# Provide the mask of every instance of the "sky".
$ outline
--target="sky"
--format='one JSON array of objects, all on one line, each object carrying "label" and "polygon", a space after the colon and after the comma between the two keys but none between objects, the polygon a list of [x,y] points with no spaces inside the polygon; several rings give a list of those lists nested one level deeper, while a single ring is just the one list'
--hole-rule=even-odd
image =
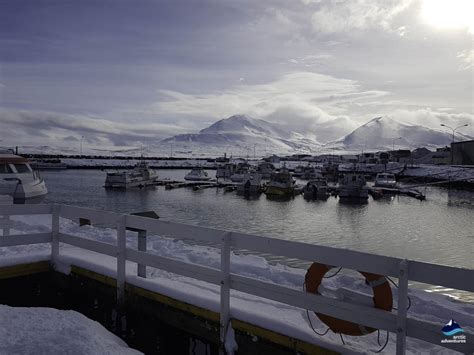
[{"label": "sky", "polygon": [[154,143],[176,134],[195,132],[222,118],[240,114],[275,122],[323,143],[335,140],[376,116],[386,116],[404,122],[442,130],[441,123],[453,126],[471,124],[461,132],[474,136],[474,15],[474,0],[235,0],[231,1],[207,0],[113,0],[0,0],[0,145],[75,145],[84,137],[85,143],[96,146],[129,146]]}]

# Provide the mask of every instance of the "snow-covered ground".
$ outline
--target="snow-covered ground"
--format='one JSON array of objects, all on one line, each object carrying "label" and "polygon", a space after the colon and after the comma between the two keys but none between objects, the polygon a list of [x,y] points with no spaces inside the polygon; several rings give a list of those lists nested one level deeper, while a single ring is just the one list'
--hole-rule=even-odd
[{"label": "snow-covered ground", "polygon": [[408,167],[404,174],[405,176],[410,177],[428,177],[439,180],[448,180],[452,181],[459,180],[467,180],[472,183],[474,180],[474,166],[461,166],[439,165],[435,165],[421,164],[413,167]]},{"label": "snow-covered ground", "polygon": [[[376,333],[360,337],[344,336],[345,346],[342,345],[339,335],[331,332],[324,336],[316,335],[310,327],[305,310],[261,298],[240,292],[231,291],[231,313],[232,317],[315,344],[346,353],[373,353],[379,349]],[[137,265],[127,261],[127,282],[213,311],[219,312],[219,287],[189,278],[152,268],[147,269],[147,279],[136,277]],[[441,329],[450,319],[454,319],[468,332],[474,332],[474,304],[464,303],[439,294],[433,294],[412,288],[409,293],[412,304],[407,316],[417,319],[432,322]],[[233,254],[231,260],[231,272],[291,288],[301,290],[306,270],[270,263],[263,257],[252,255],[239,255]],[[191,245],[183,241],[151,235],[148,239],[148,251],[166,257],[216,268],[220,268],[220,259],[219,250],[206,246]],[[116,262],[114,258],[65,245],[61,246],[59,271],[68,273],[72,264],[114,277],[116,272]],[[0,265],[9,265],[30,260],[48,260],[50,253],[50,244],[39,244],[19,247],[0,248]],[[116,231],[112,229],[80,226],[68,220],[61,219],[61,230],[66,233],[112,244],[116,244]],[[30,232],[48,232],[51,222],[48,216],[14,216],[14,224],[10,234]],[[332,288],[346,287],[371,295],[371,289],[367,288],[362,278],[351,272],[343,272],[333,278],[323,280],[324,286]],[[452,351],[408,337],[408,354],[429,353],[441,353],[450,354]],[[318,332],[324,332],[327,328],[315,315],[310,314],[312,324]],[[395,336],[391,333],[389,341],[383,353],[388,354],[395,353]],[[136,233],[127,232],[127,246],[136,249],[137,240]],[[385,341],[385,332],[381,332],[381,343]],[[392,289],[396,302],[398,290]],[[440,342],[443,337],[440,330]]]},{"label": "snow-covered ground", "polygon": [[100,324],[75,311],[66,311],[49,308],[29,308],[0,305],[0,354],[16,355],[35,354],[58,354],[117,355],[122,354],[137,355],[142,353],[128,347],[126,343],[118,337],[108,331]]}]

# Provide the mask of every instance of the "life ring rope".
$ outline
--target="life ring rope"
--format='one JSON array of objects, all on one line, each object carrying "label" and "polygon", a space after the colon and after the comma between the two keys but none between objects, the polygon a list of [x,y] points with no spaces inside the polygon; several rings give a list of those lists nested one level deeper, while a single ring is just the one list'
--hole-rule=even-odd
[{"label": "life ring rope", "polygon": [[[393,298],[390,285],[386,277],[382,275],[359,271],[365,278],[367,284],[371,286],[373,293],[373,303],[375,308],[391,312],[393,307]],[[335,333],[357,336],[369,334],[377,330],[376,329],[355,323],[339,319],[316,312],[316,316],[331,329]],[[319,288],[325,275],[333,266],[317,263],[313,263],[309,268],[305,276],[305,288],[306,292],[320,295]],[[340,270],[340,268],[335,274],[330,277],[335,276]]]}]

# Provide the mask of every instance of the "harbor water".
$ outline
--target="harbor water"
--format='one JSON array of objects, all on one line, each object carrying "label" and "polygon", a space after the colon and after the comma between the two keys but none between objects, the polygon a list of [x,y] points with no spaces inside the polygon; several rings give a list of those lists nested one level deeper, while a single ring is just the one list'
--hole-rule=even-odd
[{"label": "harbor water", "polygon": [[[370,198],[368,204],[360,205],[341,204],[337,198],[331,197],[326,201],[307,201],[300,195],[285,201],[270,200],[264,194],[250,199],[222,189],[212,188],[195,191],[189,188],[166,190],[163,186],[144,189],[112,190],[103,188],[106,172],[99,170],[42,171],[49,190],[44,202],[57,203],[129,213],[155,209],[161,219],[177,222],[254,234],[308,243],[348,249],[466,268],[474,268],[474,192],[432,186],[422,190],[428,196],[424,202],[405,196],[395,196],[374,200]],[[182,180],[187,170],[157,170],[160,179]],[[449,294],[450,290],[435,287],[431,290]],[[209,171],[209,176],[215,176],[215,171]]]}]

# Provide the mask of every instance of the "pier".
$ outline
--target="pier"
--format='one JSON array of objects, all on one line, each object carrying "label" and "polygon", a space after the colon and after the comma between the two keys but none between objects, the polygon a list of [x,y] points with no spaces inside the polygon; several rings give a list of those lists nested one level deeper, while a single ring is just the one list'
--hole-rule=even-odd
[{"label": "pier", "polygon": [[[51,215],[51,232],[4,236],[0,238],[0,247],[5,247],[49,243],[52,251],[38,264],[19,262],[10,265],[0,273],[4,278],[15,278],[43,272],[48,268],[56,273],[77,277],[82,281],[85,277],[106,285],[119,307],[129,304],[139,306],[141,297],[147,297],[161,304],[173,304],[198,317],[197,324],[204,325],[218,339],[219,347],[223,348],[230,328],[239,333],[248,334],[259,343],[260,339],[278,349],[285,348],[289,351],[297,350],[303,353],[324,353],[339,352],[344,347],[334,345],[315,335],[309,337],[277,316],[266,315],[273,319],[263,322],[238,307],[230,291],[248,294],[266,300],[273,301],[303,310],[313,311],[340,319],[396,334],[396,354],[404,354],[406,350],[406,338],[410,337],[450,349],[467,353],[474,351],[474,345],[471,341],[464,344],[440,343],[439,325],[410,317],[406,310],[409,283],[413,281],[473,292],[474,270],[439,265],[341,249],[276,239],[169,222],[142,217],[63,205],[10,205],[0,207],[0,215],[8,216],[2,222],[2,227],[6,228],[11,217],[17,215]],[[233,250],[246,250],[314,262],[395,277],[398,279],[398,310],[385,311],[346,299],[340,300],[317,295],[248,277],[231,271],[231,252]],[[141,248],[135,249],[126,245],[126,228],[142,230],[149,234],[167,235],[174,238],[212,243],[220,252],[220,266],[211,267],[153,254]],[[93,225],[105,224],[115,226],[117,240],[112,244],[76,235],[69,234],[61,229],[60,218],[71,220],[88,219]],[[137,264],[153,270],[160,270],[183,276],[202,286],[194,291],[175,281],[176,288],[168,284],[161,284],[159,278],[139,276]],[[204,294],[196,293],[198,289],[218,292],[219,297],[203,298]],[[65,245],[74,247],[65,251]],[[474,336],[465,332],[468,339]]]}]

